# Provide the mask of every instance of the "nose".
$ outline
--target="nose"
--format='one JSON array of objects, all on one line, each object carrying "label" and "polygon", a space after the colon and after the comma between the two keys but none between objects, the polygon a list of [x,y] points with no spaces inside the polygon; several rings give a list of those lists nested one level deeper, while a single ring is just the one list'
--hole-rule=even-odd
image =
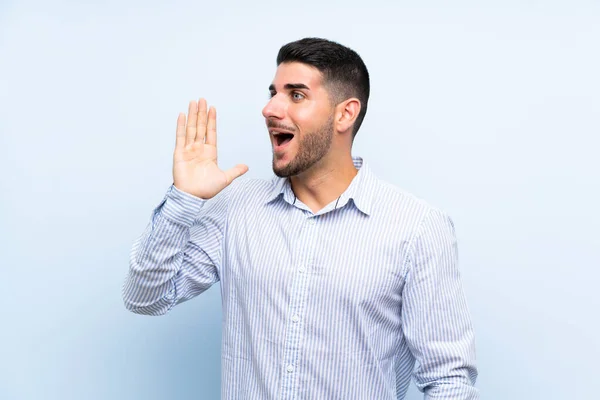
[{"label": "nose", "polygon": [[278,95],[274,95],[265,106],[262,111],[262,115],[263,115],[265,119],[284,119],[285,113],[285,106],[281,100]]}]

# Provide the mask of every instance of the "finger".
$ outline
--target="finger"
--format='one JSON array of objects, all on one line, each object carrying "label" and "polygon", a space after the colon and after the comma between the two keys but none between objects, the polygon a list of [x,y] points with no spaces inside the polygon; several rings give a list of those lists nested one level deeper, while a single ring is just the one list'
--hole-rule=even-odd
[{"label": "finger", "polygon": [[197,134],[196,130],[197,110],[197,103],[193,100],[189,102],[188,114],[186,134],[186,145],[193,143]]},{"label": "finger", "polygon": [[205,143],[211,145],[216,146],[217,142],[216,131],[216,107],[210,107],[208,114],[207,130],[207,134]]},{"label": "finger", "polygon": [[197,127],[196,142],[204,143],[205,135],[206,137],[207,117],[207,104],[205,99],[201,98],[198,103],[198,112]]},{"label": "finger", "polygon": [[184,113],[179,113],[177,120],[176,137],[176,149],[182,149],[185,145],[185,138],[186,130],[185,132],[186,124],[186,118]]},{"label": "finger", "polygon": [[239,164],[234,167],[224,172],[227,178],[227,182],[228,184],[232,182],[235,179],[246,173],[248,170],[248,166],[247,166],[243,164]]}]

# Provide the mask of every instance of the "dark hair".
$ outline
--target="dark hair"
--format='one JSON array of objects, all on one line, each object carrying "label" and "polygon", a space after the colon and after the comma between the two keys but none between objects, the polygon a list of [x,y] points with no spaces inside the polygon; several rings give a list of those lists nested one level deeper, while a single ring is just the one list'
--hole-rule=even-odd
[{"label": "dark hair", "polygon": [[361,57],[353,50],[338,43],[320,38],[305,38],[283,45],[279,51],[277,58],[277,65],[289,62],[300,62],[314,67],[322,73],[324,86],[328,87],[333,103],[337,104],[351,97],[357,97],[361,104],[361,108],[353,128],[353,138],[359,130],[366,113],[370,89],[369,76],[368,71]]}]

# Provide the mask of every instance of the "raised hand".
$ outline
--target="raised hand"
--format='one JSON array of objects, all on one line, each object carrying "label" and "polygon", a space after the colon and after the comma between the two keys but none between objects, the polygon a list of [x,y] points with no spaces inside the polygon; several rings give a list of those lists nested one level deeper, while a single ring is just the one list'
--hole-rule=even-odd
[{"label": "raised hand", "polygon": [[173,181],[176,188],[203,199],[209,199],[213,197],[227,186],[235,179],[247,172],[248,168],[245,164],[240,164],[226,171],[221,170],[217,163],[217,156],[216,109],[212,106],[207,114],[207,105],[205,99],[197,101],[190,101],[187,120],[184,113],[180,113],[177,120],[176,139],[173,167]]}]

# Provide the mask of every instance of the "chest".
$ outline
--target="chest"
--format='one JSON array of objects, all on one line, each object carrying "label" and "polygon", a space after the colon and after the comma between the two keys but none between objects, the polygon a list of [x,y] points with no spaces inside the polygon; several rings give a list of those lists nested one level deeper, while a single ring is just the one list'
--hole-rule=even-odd
[{"label": "chest", "polygon": [[375,303],[399,298],[403,284],[403,262],[406,255],[408,239],[396,220],[374,216],[368,216],[355,209],[343,209],[316,216],[301,210],[290,210],[278,213],[267,210],[258,210],[238,214],[230,221],[226,238],[224,264],[226,283],[237,287],[237,292],[249,302],[251,296],[267,296],[285,303],[296,293],[303,292],[314,301],[333,299],[360,304]]}]

